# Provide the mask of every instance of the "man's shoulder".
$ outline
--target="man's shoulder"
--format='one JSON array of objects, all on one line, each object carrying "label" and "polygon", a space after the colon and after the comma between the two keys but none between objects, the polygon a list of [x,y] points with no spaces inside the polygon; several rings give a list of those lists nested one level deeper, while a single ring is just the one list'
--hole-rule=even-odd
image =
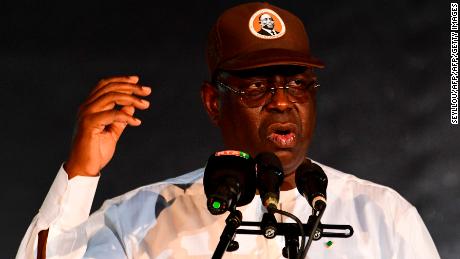
[{"label": "man's shoulder", "polygon": [[185,193],[186,191],[190,191],[190,187],[197,185],[201,186],[202,184],[203,176],[204,172],[204,168],[200,168],[193,171],[171,178],[166,179],[161,181],[146,185],[140,187],[130,192],[141,191],[148,191],[161,193],[162,192],[169,188],[179,188]]},{"label": "man's shoulder", "polygon": [[116,197],[107,200],[103,203],[102,207],[92,214],[88,221],[89,231],[89,235],[97,235],[102,226],[109,226],[112,230],[121,233],[130,233],[140,240],[148,232],[151,227],[155,225],[161,212],[175,205],[182,209],[191,202],[206,203],[196,197],[203,197],[204,193],[202,185],[202,179],[204,170],[201,168],[179,176],[154,183],[142,186]]},{"label": "man's shoulder", "polygon": [[384,207],[392,207],[396,210],[401,210],[400,213],[413,207],[409,202],[396,191],[393,188],[367,180],[358,177],[352,174],[346,173],[325,165],[315,162],[319,164],[325,172],[328,177],[329,182],[328,191],[328,195],[331,194],[332,198],[351,201],[361,204],[363,203],[367,204],[372,203]]},{"label": "man's shoulder", "polygon": [[271,36],[271,34],[270,34],[266,31],[263,29],[261,29],[257,32],[260,34],[267,36]]},{"label": "man's shoulder", "polygon": [[204,168],[200,168],[176,177],[170,178],[157,182],[139,187],[123,194],[105,201],[101,209],[103,210],[107,207],[119,204],[124,204],[148,200],[152,199],[157,200],[161,199],[167,202],[173,200],[179,196],[184,195],[195,195],[201,193],[203,188],[202,185],[202,180],[204,172]]}]

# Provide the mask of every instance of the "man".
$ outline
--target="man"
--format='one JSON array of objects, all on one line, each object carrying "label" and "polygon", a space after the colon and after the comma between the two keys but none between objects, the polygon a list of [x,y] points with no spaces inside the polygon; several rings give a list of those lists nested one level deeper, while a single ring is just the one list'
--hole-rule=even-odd
[{"label": "man", "polygon": [[[149,103],[142,98],[151,93],[150,87],[139,85],[137,76],[111,78],[100,81],[80,108],[77,131],[69,158],[60,170],[39,212],[26,233],[18,253],[18,258],[33,258],[36,252],[39,257],[62,258],[211,258],[225,224],[226,215],[214,216],[207,211],[202,179],[203,168],[179,177],[140,188],[104,203],[102,208],[88,217],[100,172],[113,156],[116,144],[127,125],[138,126],[142,123],[134,117],[135,109],[148,109]],[[248,3],[229,9],[221,15],[209,34],[208,49],[208,63],[212,79],[202,85],[201,94],[204,106],[212,122],[220,128],[226,148],[248,152],[253,157],[262,152],[273,152],[280,158],[285,174],[279,205],[280,209],[294,214],[306,223],[310,209],[307,201],[297,192],[294,179],[297,167],[312,162],[305,157],[311,140],[316,119],[316,95],[318,84],[314,69],[325,65],[311,56],[306,32],[302,23],[297,17],[287,11],[265,3]],[[327,249],[322,241],[313,242],[308,258],[440,258],[432,240],[415,208],[390,188],[371,183],[322,165],[329,179],[328,196],[328,207],[322,219],[323,223],[352,225],[355,231],[351,238],[330,240],[334,244]],[[237,251],[225,253],[225,258],[281,258],[285,241],[281,235],[269,240],[261,236],[237,235],[235,240],[241,245]],[[277,37],[261,38],[253,27],[255,16],[269,12],[276,16],[282,27]],[[260,221],[265,210],[257,197],[251,203],[240,208],[244,221]],[[277,222],[291,222],[286,217],[277,217]]]},{"label": "man", "polygon": [[275,28],[274,19],[269,15],[271,14],[263,13],[259,18],[259,23],[261,27],[261,28],[258,32],[259,34],[267,36],[273,36],[279,33],[273,28]]}]

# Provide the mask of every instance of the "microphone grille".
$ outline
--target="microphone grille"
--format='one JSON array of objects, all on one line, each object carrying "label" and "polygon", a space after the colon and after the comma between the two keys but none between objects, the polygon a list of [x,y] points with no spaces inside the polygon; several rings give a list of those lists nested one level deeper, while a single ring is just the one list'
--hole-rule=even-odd
[{"label": "microphone grille", "polygon": [[298,191],[302,194],[305,194],[310,204],[312,204],[315,197],[320,196],[327,198],[326,193],[328,182],[327,176],[324,172],[322,168],[318,165],[314,163],[304,163],[300,165],[296,171],[295,180]]},{"label": "microphone grille", "polygon": [[282,171],[282,166],[281,162],[277,156],[274,153],[270,152],[261,152],[263,153],[259,153],[256,157],[255,160],[258,165],[265,166],[269,166],[274,167],[280,171]]}]

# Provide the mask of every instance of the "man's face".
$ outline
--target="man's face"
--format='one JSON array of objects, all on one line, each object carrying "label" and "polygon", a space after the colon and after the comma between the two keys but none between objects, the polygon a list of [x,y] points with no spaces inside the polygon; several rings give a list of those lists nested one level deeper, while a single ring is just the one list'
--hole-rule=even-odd
[{"label": "man's face", "polygon": [[[254,157],[261,152],[273,152],[280,158],[286,174],[292,173],[304,161],[307,150],[311,140],[316,118],[316,89],[307,92],[306,102],[294,103],[286,90],[277,89],[275,94],[268,94],[267,102],[258,107],[248,108],[243,102],[239,96],[227,90],[220,90],[220,112],[217,123],[221,130],[226,148],[248,152]],[[304,80],[309,81],[316,80],[316,77],[310,69],[293,66],[273,66],[264,68],[249,70],[231,74],[225,73],[217,79],[233,88],[240,89],[252,82],[267,81],[279,87],[295,80]]]},{"label": "man's face", "polygon": [[274,27],[274,21],[272,17],[268,14],[264,14],[260,16],[260,23],[261,27],[267,29],[272,30]]}]

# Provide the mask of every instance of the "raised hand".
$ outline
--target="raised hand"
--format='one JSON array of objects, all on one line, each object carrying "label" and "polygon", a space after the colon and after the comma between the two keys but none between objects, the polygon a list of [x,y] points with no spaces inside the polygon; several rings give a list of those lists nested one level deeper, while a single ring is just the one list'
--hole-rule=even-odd
[{"label": "raised hand", "polygon": [[114,154],[117,142],[127,125],[134,126],[139,126],[142,122],[133,116],[136,109],[143,110],[149,108],[149,102],[141,97],[148,96],[151,92],[151,87],[138,85],[139,77],[135,76],[126,76],[124,77],[114,77],[101,80],[92,91],[84,103],[79,107],[76,132],[73,141],[69,158],[64,167],[70,178],[78,175],[87,176],[94,176],[98,175],[101,169],[110,161]]}]

